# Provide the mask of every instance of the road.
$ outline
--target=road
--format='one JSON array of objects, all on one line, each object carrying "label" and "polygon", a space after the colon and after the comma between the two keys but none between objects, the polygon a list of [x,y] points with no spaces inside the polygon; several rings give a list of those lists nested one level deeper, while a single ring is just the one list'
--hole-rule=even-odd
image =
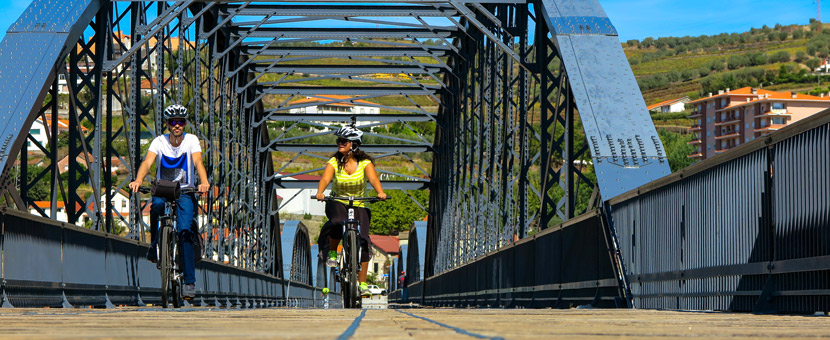
[{"label": "road", "polygon": [[830,316],[776,316],[743,314],[638,310],[582,309],[559,310],[543,309],[436,309],[418,308],[347,310],[339,309],[295,309],[285,308],[242,310],[238,309],[194,308],[174,310],[152,307],[121,307],[114,309],[0,309],[0,336],[4,339],[42,338],[57,339],[82,338],[259,338],[324,339],[473,339],[477,338],[534,339],[669,338],[730,338],[734,339],[767,338],[830,338]]}]

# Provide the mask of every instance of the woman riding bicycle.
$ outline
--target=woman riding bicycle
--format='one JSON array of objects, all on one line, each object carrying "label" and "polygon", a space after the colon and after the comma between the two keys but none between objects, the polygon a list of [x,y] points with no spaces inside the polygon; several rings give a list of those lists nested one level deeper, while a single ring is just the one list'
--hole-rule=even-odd
[{"label": "woman riding bicycle", "polygon": [[[337,142],[338,150],[327,163],[322,177],[319,182],[316,198],[322,201],[325,197],[324,192],[329,183],[334,179],[332,196],[350,197],[361,197],[365,195],[366,184],[367,178],[377,192],[377,197],[382,199],[386,197],[373,164],[373,159],[359,148],[362,141],[363,132],[351,125],[339,129],[333,134],[338,137]],[[369,261],[371,257],[369,232],[370,222],[370,213],[363,201],[354,201],[355,215],[360,225],[361,246],[359,279],[361,294],[368,291],[366,280]],[[329,240],[329,258],[326,265],[334,268],[337,264],[337,248],[343,236],[343,230],[339,227],[347,218],[347,201],[328,201],[325,208],[326,216],[335,227],[331,229]]]},{"label": "woman riding bicycle", "polygon": [[[203,193],[208,191],[209,185],[206,171],[202,161],[202,150],[198,137],[192,134],[185,134],[184,129],[186,125],[187,109],[183,106],[174,104],[167,107],[163,115],[170,133],[158,136],[152,142],[145,158],[139,168],[136,179],[128,185],[133,192],[138,191],[151,167],[158,158],[158,163],[156,179],[178,182],[182,188],[191,188],[195,186],[194,168],[200,179],[198,191]],[[182,242],[182,254],[184,281],[182,295],[186,298],[193,297],[195,293],[195,258],[193,252],[193,235],[190,229],[195,215],[196,201],[195,194],[181,194],[177,202],[177,230],[179,238]],[[151,261],[155,262],[156,258],[158,218],[164,211],[165,198],[153,197],[151,215],[151,246],[147,256]]]}]

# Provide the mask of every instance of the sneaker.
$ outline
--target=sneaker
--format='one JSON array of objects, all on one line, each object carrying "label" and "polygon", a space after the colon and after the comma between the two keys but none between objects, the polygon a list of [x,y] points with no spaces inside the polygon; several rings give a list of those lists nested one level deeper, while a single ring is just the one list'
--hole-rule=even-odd
[{"label": "sneaker", "polygon": [[154,243],[152,243],[149,248],[146,255],[147,260],[148,260],[153,263],[157,263],[158,262],[157,251],[157,245]]},{"label": "sneaker", "polygon": [[196,292],[195,288],[195,284],[184,284],[182,288],[182,296],[187,299],[195,297],[195,292]]},{"label": "sneaker", "polygon": [[337,267],[338,263],[337,258],[337,252],[332,250],[333,251],[329,251],[329,257],[327,261],[326,260],[326,265],[329,267]]},{"label": "sneaker", "polygon": [[371,292],[369,291],[368,286],[366,282],[361,282],[359,288],[361,295],[367,296],[371,296]]}]

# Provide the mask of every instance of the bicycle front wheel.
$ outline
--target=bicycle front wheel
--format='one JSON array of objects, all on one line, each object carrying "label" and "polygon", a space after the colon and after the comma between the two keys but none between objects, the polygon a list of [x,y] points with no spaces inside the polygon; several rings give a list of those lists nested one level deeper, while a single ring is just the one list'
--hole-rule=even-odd
[{"label": "bicycle front wheel", "polygon": [[348,295],[347,307],[352,308],[359,308],[361,304],[360,305],[361,294],[360,296],[358,273],[360,264],[359,259],[359,249],[358,236],[356,230],[347,230],[344,236],[344,247],[343,252],[348,265],[346,273],[345,273],[348,283],[345,288],[348,289]]},{"label": "bicycle front wheel", "polygon": [[172,226],[165,223],[159,230],[159,238],[158,242],[159,252],[159,260],[161,279],[161,303],[163,308],[168,308],[169,299],[171,296],[170,288],[172,279],[172,239],[171,234]]}]

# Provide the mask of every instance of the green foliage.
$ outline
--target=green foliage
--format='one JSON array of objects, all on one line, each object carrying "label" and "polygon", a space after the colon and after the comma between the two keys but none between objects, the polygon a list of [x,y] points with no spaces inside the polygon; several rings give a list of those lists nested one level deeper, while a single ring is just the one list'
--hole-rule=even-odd
[{"label": "green foliage", "polygon": [[312,215],[309,213],[304,213],[303,218],[305,220],[310,220],[312,219]]},{"label": "green foliage", "polygon": [[[386,190],[387,200],[379,202],[371,204],[372,217],[370,233],[381,235],[389,235],[398,231],[409,230],[414,222],[423,220],[426,216],[426,212],[410,199],[404,192],[397,190]],[[426,208],[429,197],[427,191],[418,190],[408,191],[420,204]],[[377,194],[373,190],[369,196]]]},{"label": "green foliage", "polygon": [[805,62],[805,64],[811,71],[817,69],[821,62],[818,58],[811,58]]},{"label": "green foliage", "polygon": [[[35,183],[33,183],[40,173],[44,171],[44,168],[34,165],[28,165],[26,169],[27,172],[26,177],[26,183],[30,185],[35,184],[31,187],[29,187],[28,196],[32,201],[40,201],[49,200],[50,190],[48,175]],[[10,173],[11,178],[15,179],[18,181],[22,180],[19,167],[13,167]],[[21,187],[20,182],[16,187]]]},{"label": "green foliage", "polygon": [[693,135],[689,134],[684,135],[677,133],[671,132],[665,129],[659,129],[658,134],[663,144],[667,154],[667,157],[672,173],[693,164],[693,160],[687,157],[689,155],[696,149],[687,143],[693,139]]}]

